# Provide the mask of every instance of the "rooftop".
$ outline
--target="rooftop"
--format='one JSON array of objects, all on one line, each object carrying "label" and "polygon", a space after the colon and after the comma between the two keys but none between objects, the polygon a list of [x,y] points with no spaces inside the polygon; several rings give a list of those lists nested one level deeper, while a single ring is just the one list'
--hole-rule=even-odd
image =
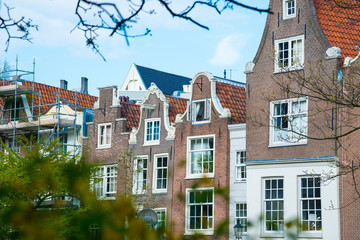
[{"label": "rooftop", "polygon": [[[350,57],[355,58],[359,52],[355,45],[360,45],[360,9],[357,1],[353,0],[343,1],[335,1],[313,0],[318,21],[321,27],[331,46],[335,46],[341,48],[341,53],[343,57]],[[356,4],[356,6],[351,7],[351,4]],[[342,5],[335,4],[335,2]]]},{"label": "rooftop", "polygon": [[174,91],[183,89],[183,85],[189,85],[191,80],[192,79],[186,77],[173,74],[157,70],[141,66],[135,64],[136,67],[144,83],[146,88],[149,88],[152,82],[156,84],[159,89],[165,94],[168,95],[172,95]]}]

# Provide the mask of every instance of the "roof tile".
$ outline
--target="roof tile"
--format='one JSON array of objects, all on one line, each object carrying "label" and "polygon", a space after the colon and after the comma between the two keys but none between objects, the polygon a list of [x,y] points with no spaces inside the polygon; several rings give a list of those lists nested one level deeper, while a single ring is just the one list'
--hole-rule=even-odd
[{"label": "roof tile", "polygon": [[234,84],[216,81],[216,92],[221,104],[223,108],[227,108],[231,111],[231,116],[230,123],[233,124],[246,123],[246,101],[245,88],[236,84]]},{"label": "roof tile", "polygon": [[[360,45],[360,34],[358,34],[360,31],[360,8],[358,7],[344,8],[340,7],[333,2],[335,1],[314,0],[314,4],[318,21],[321,27],[331,46],[335,46],[340,48],[343,57],[350,57],[354,58],[358,55],[358,51],[355,45]],[[346,1],[339,1],[340,5],[343,2],[347,4],[359,4],[354,0],[348,0]]]}]

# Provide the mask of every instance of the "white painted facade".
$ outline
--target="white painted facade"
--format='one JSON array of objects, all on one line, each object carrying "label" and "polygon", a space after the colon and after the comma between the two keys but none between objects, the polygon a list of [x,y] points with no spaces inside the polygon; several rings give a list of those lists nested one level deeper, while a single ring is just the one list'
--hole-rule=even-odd
[{"label": "white painted facade", "polygon": [[[229,214],[229,240],[234,240],[235,239],[234,235],[234,231],[233,227],[236,223],[235,216],[236,218],[236,203],[247,203],[247,194],[246,196],[247,180],[236,180],[235,164],[236,160],[236,153],[239,151],[246,151],[246,124],[235,124],[228,126],[230,134],[230,183]],[[243,240],[246,240],[246,232],[243,237]]]},{"label": "white painted facade", "polygon": [[[293,233],[298,239],[315,239],[332,240],[340,239],[340,226],[338,192],[338,178],[325,181],[328,178],[329,174],[333,175],[337,174],[337,169],[334,165],[336,159],[332,157],[319,158],[318,157],[303,159],[281,159],[257,161],[247,161],[247,171],[248,175],[247,182],[248,186],[252,186],[247,189],[248,219],[253,225],[248,231],[249,239],[287,239],[295,239],[288,236]],[[305,177],[307,176],[320,176],[322,180],[320,189],[321,191],[321,209],[322,231],[316,233],[311,231],[304,233],[295,225],[290,228],[286,228],[286,222],[298,219],[300,218],[300,177]],[[284,195],[283,199],[284,203],[284,215],[285,227],[284,231],[276,234],[265,233],[264,220],[260,218],[264,215],[264,178],[282,178],[284,186]]]}]

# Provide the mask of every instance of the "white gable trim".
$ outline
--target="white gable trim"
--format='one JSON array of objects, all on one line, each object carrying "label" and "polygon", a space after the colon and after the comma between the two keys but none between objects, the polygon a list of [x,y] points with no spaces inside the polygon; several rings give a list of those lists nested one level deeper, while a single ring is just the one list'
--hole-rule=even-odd
[{"label": "white gable trim", "polygon": [[133,80],[136,86],[140,86],[141,89],[127,89],[130,91],[146,91],[146,87],[142,78],[135,64],[132,64],[132,65],[129,70],[123,83],[120,88],[120,91],[127,91],[126,88],[127,87],[129,86]]}]

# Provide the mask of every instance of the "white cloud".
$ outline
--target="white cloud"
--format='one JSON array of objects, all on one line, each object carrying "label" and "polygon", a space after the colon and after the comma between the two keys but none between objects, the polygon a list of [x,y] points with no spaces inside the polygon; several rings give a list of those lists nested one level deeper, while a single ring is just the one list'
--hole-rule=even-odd
[{"label": "white cloud", "polygon": [[242,56],[241,51],[246,44],[250,36],[246,34],[230,34],[224,38],[217,44],[214,55],[209,61],[211,64],[216,65],[227,66],[232,65],[242,58]]}]

